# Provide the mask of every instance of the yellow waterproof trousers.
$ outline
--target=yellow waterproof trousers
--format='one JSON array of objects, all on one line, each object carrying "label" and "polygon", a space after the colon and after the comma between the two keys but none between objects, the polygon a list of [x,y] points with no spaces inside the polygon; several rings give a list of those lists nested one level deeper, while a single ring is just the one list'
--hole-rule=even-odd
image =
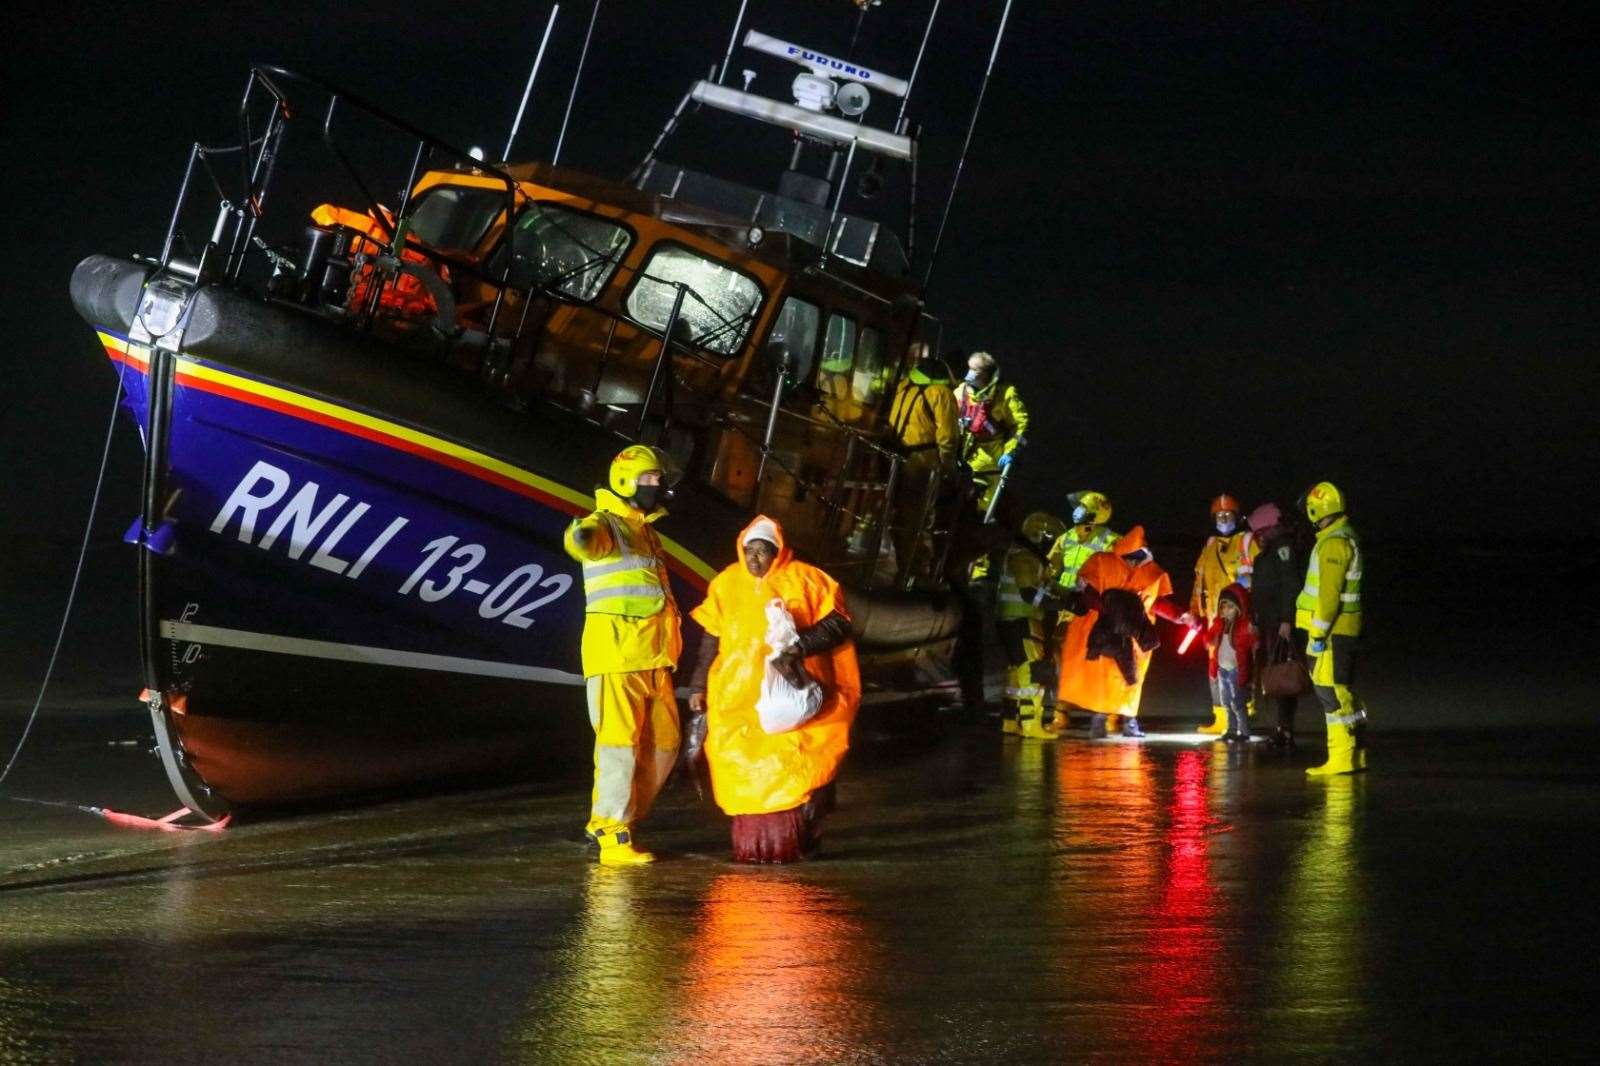
[{"label": "yellow waterproof trousers", "polygon": [[1335,636],[1327,649],[1314,657],[1310,673],[1314,691],[1323,706],[1327,730],[1328,758],[1324,764],[1306,769],[1307,775],[1318,776],[1357,772],[1366,768],[1366,751],[1361,745],[1361,732],[1366,720],[1365,707],[1350,686],[1354,673],[1356,653],[1354,638]]},{"label": "yellow waterproof trousers", "polygon": [[[1042,620],[1033,617],[1023,620],[1011,620],[1004,624],[1015,628],[1005,642],[1008,661],[1004,692],[1005,698],[1020,719],[1043,719],[1045,710],[1046,687],[1035,679],[1036,665],[1044,660],[1046,656]],[[1019,622],[1026,623],[1026,631],[1022,626]]]},{"label": "yellow waterproof trousers", "polygon": [[595,839],[626,830],[647,814],[675,762],[680,742],[678,709],[672,686],[672,672],[664,667],[649,670],[595,675],[586,679],[589,717],[596,734],[591,816],[585,829]]}]

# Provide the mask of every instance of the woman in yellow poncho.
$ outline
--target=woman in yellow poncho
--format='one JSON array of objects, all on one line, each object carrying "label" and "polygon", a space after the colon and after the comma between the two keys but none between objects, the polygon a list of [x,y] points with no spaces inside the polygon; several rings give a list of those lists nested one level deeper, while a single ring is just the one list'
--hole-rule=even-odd
[{"label": "woman in yellow poncho", "polygon": [[[690,713],[704,716],[704,748],[717,805],[733,817],[732,838],[735,861],[785,863],[813,853],[820,840],[819,821],[832,807],[832,783],[848,747],[850,730],[860,699],[859,672],[842,590],[827,573],[793,558],[776,521],[760,515],[740,534],[737,561],[712,579],[705,601],[691,613],[705,631],[698,664],[690,684]],[[792,617],[800,640],[782,665],[800,663],[823,690],[824,700],[816,714],[794,730],[769,735],[762,727],[756,707],[767,666],[768,603],[779,598]],[[695,737],[703,728],[692,720],[687,733]]]}]

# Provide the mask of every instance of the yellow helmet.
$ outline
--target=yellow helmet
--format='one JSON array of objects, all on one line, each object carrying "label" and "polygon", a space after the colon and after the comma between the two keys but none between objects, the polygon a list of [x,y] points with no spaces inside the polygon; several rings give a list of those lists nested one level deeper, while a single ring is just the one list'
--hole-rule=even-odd
[{"label": "yellow helmet", "polygon": [[1066,525],[1059,517],[1043,512],[1032,513],[1023,521],[1020,531],[1024,539],[1035,544],[1043,544],[1059,537],[1066,531]]},{"label": "yellow helmet", "polygon": [[1308,518],[1314,525],[1327,518],[1343,514],[1346,508],[1342,492],[1332,483],[1324,481],[1317,484],[1306,493],[1303,499],[1303,507]]},{"label": "yellow helmet", "polygon": [[664,456],[655,449],[647,445],[635,444],[623,449],[612,461],[609,472],[609,486],[612,491],[623,498],[631,498],[637,493],[639,476],[653,471],[661,474],[665,481],[668,465]]},{"label": "yellow helmet", "polygon": [[1103,494],[1089,489],[1069,494],[1068,501],[1072,508],[1070,522],[1077,527],[1103,525],[1110,520],[1112,512],[1111,501]]}]

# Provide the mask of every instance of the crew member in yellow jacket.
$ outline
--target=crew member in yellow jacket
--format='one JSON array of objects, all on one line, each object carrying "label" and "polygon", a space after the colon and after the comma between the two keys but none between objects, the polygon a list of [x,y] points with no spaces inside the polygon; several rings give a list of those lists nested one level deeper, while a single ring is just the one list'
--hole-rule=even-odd
[{"label": "crew member in yellow jacket", "polygon": [[1060,734],[1051,724],[1045,685],[1052,673],[1047,643],[1052,622],[1038,593],[1045,580],[1047,553],[1066,529],[1064,521],[1043,511],[1028,515],[1003,562],[997,589],[996,628],[1008,661],[1005,689],[1005,706],[1002,712],[1002,731],[1032,739],[1053,740]]},{"label": "crew member in yellow jacket", "polygon": [[[977,493],[977,509],[980,515],[987,513],[1001,482],[1001,476],[1011,464],[1024,443],[1030,416],[1015,386],[1001,381],[997,361],[989,352],[978,351],[968,358],[966,375],[954,391],[963,435],[961,459],[970,470]],[[1016,504],[1017,494],[1013,491],[996,506],[1000,526],[1014,528],[1022,517]],[[969,576],[973,581],[987,578],[993,565],[992,551],[985,550],[973,561]]]},{"label": "crew member in yellow jacket", "polygon": [[676,759],[680,736],[672,676],[682,649],[680,614],[671,592],[662,544],[651,525],[667,513],[659,506],[668,464],[662,455],[646,445],[631,445],[616,456],[609,470],[609,488],[596,488],[596,511],[570,524],[563,539],[567,553],[582,564],[586,613],[581,648],[590,720],[596,734],[591,815],[585,831],[599,846],[602,865],[628,865],[651,862],[654,854],[636,847],[632,827],[647,814]]},{"label": "crew member in yellow jacket", "polygon": [[[820,843],[820,819],[833,807],[833,781],[848,748],[850,731],[860,700],[861,686],[848,613],[840,585],[820,569],[794,559],[777,521],[760,515],[739,535],[738,560],[713,578],[705,599],[691,614],[706,632],[690,687],[690,713],[705,716],[704,726],[691,719],[689,736],[702,735],[715,800],[732,819],[733,859],[746,862],[784,862],[807,857]],[[796,728],[771,735],[763,729],[756,706],[767,667],[768,603],[779,599],[793,619],[800,640],[787,665],[799,664],[821,687],[825,698],[817,714]]]},{"label": "crew member in yellow jacket", "polygon": [[[1236,581],[1247,590],[1250,586],[1249,577],[1254,558],[1259,549],[1247,529],[1240,527],[1240,504],[1231,496],[1223,493],[1211,501],[1210,514],[1216,533],[1207,539],[1196,561],[1188,612],[1205,628],[1209,626],[1218,613],[1221,592]],[[1204,734],[1220,735],[1228,732],[1228,718],[1217,679],[1210,681],[1212,721],[1197,730]]]},{"label": "crew member in yellow jacket", "polygon": [[1308,653],[1312,658],[1311,681],[1325,712],[1328,752],[1326,763],[1306,771],[1314,776],[1355,772],[1366,768],[1366,752],[1363,745],[1366,709],[1352,689],[1361,629],[1362,554],[1355,529],[1348,523],[1342,491],[1329,482],[1317,483],[1303,500],[1304,511],[1316,530],[1316,540],[1309,557],[1304,586],[1296,601],[1296,626],[1308,633]]},{"label": "crew member in yellow jacket", "polygon": [[889,426],[905,457],[896,486],[890,535],[902,573],[919,577],[930,570],[935,552],[927,529],[936,524],[932,517],[943,485],[954,469],[962,441],[956,401],[951,387],[950,370],[943,360],[933,355],[926,343],[918,342],[909,351],[915,362],[906,380],[899,385],[889,413]]}]

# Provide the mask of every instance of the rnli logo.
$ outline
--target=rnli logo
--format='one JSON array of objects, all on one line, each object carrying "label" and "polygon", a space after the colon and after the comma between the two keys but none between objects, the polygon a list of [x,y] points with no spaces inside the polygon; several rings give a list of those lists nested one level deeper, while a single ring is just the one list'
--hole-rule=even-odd
[{"label": "rnli logo", "polygon": [[863,82],[870,81],[874,76],[872,71],[795,45],[789,45],[787,49],[788,56],[809,65],[831,69]]}]

